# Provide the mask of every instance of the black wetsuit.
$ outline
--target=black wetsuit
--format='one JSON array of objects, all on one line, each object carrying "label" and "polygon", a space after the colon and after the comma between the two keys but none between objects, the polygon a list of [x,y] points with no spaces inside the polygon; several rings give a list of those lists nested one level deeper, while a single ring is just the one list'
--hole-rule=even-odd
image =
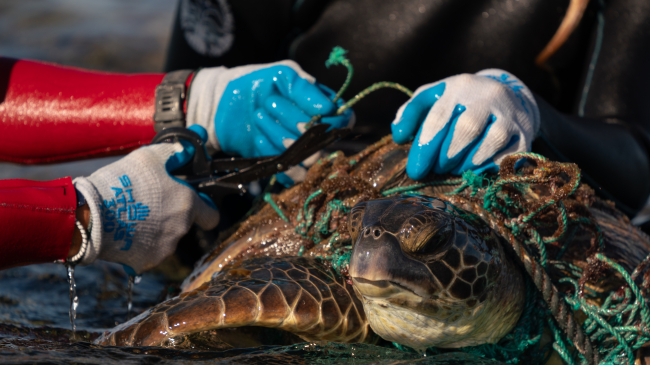
[{"label": "black wetsuit", "polygon": [[[534,65],[534,59],[553,36],[566,12],[569,0],[315,0],[180,0],[166,66],[167,70],[204,67],[219,65],[233,66],[292,58],[322,83],[338,90],[345,77],[345,69],[340,67],[326,69],[324,63],[332,47],[339,45],[348,50],[355,72],[353,81],[345,96],[350,97],[376,81],[395,81],[412,88],[460,73],[473,73],[486,68],[500,68],[515,74],[536,93],[542,119],[540,135],[533,144],[533,150],[554,159],[577,162],[591,184],[628,214],[633,214],[641,208],[650,194],[650,147],[647,136],[650,131],[650,108],[645,100],[650,96],[650,0],[591,1],[577,29],[548,63],[553,71],[543,70]],[[396,90],[381,90],[354,106],[357,119],[356,129],[366,143],[390,133],[390,124],[398,107],[408,99]],[[599,47],[594,73],[589,77],[589,65]],[[579,114],[582,99],[584,112]]]}]

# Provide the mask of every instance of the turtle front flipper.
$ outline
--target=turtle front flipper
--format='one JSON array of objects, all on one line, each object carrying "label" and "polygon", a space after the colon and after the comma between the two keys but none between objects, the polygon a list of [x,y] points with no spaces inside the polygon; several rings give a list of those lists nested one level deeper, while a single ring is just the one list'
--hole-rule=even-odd
[{"label": "turtle front flipper", "polygon": [[129,321],[103,334],[95,343],[107,345],[130,346],[159,346],[174,343],[174,338],[208,330],[247,326],[271,327],[290,332],[307,341],[323,340],[341,342],[373,342],[376,336],[368,324],[362,305],[345,279],[312,258],[258,258],[246,261],[241,266],[220,272],[215,278],[196,289],[161,303]]}]

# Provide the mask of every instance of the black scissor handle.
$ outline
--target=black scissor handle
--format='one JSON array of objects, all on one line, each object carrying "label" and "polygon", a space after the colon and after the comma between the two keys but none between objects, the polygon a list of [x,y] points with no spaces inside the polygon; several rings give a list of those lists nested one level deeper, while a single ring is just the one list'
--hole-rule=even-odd
[{"label": "black scissor handle", "polygon": [[200,192],[207,194],[217,206],[220,206],[223,199],[226,195],[237,193],[241,194],[245,191],[241,185],[229,183],[221,183],[208,187],[201,187],[193,180],[199,177],[209,177],[212,173],[211,163],[205,148],[205,144],[201,137],[194,131],[181,127],[174,127],[165,129],[160,132],[152,139],[151,144],[169,142],[174,143],[183,140],[190,142],[193,146],[195,150],[193,160],[190,167],[191,169],[187,175],[191,177],[187,182]]},{"label": "black scissor handle", "polygon": [[168,142],[174,143],[183,140],[190,142],[193,146],[195,150],[191,167],[193,176],[207,176],[211,174],[211,172],[208,155],[206,155],[205,144],[201,137],[194,131],[181,127],[173,127],[165,129],[160,132],[152,139],[151,144],[157,143]]}]

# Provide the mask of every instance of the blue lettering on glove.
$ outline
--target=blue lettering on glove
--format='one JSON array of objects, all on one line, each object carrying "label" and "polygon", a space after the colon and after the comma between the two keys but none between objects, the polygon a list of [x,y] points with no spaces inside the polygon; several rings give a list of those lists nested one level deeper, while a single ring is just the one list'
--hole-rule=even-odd
[{"label": "blue lettering on glove", "polygon": [[129,205],[128,218],[130,220],[134,220],[145,221],[148,216],[150,211],[148,207],[149,206],[144,205],[141,203],[135,203],[137,204]]},{"label": "blue lettering on glove", "polygon": [[122,187],[111,187],[115,196],[110,200],[104,200],[101,215],[103,219],[103,226],[104,232],[109,233],[114,232],[113,239],[116,242],[124,241],[124,244],[121,250],[129,250],[132,243],[132,239],[136,233],[137,222],[132,221],[145,221],[149,215],[150,211],[148,206],[136,201],[133,196],[132,189],[123,189],[131,186],[130,179],[126,174],[119,178]]},{"label": "blue lettering on glove", "polygon": [[484,77],[486,77],[497,81],[507,86],[514,92],[516,96],[520,101],[522,106],[526,112],[526,113],[530,114],[525,102],[524,97],[521,92],[524,87],[523,85],[518,85],[518,80],[508,80],[510,76],[506,74],[502,74],[498,79],[496,76],[488,75]]}]

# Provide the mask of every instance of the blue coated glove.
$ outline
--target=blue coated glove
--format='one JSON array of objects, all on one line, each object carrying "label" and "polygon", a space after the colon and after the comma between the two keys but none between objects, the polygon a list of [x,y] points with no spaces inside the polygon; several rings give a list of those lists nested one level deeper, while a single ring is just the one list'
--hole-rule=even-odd
[{"label": "blue coated glove", "polygon": [[[174,177],[170,173],[190,161],[193,157],[194,149],[191,144],[177,143],[156,144],[139,148],[121,159],[98,170],[88,177],[81,177],[74,180],[75,186],[85,198],[90,209],[91,219],[88,246],[81,248],[81,264],[88,264],[98,259],[121,263],[129,274],[139,274],[156,266],[166,257],[173,253],[180,238],[187,233],[194,222],[204,229],[213,229],[219,223],[219,214],[213,202],[205,195],[199,194],[188,184]],[[191,128],[200,135],[207,137],[207,133],[199,125]]]},{"label": "blue coated glove", "polygon": [[[294,61],[283,61],[278,63],[242,66],[229,69],[224,67],[202,69],[193,79],[188,101],[187,121],[188,125],[199,124],[207,129],[209,136],[209,145],[212,149],[247,157],[256,157],[280,154],[304,132],[304,126],[314,115],[331,115],[343,104],[342,100],[332,103],[334,92],[320,84],[316,83],[314,78],[305,72]],[[353,120],[351,110],[339,116],[324,117],[321,122],[330,124],[335,128],[349,126]]]},{"label": "blue coated glove", "polygon": [[446,78],[436,83],[428,84],[418,88],[411,99],[400,108],[391,126],[394,141],[401,144],[409,141],[415,136],[409,155],[406,170],[409,177],[415,180],[423,179],[431,170],[437,174],[451,173],[460,175],[467,170],[472,170],[477,173],[498,171],[498,166],[504,157],[517,152],[530,151],[532,141],[539,129],[540,119],[537,104],[531,92],[518,78],[504,71],[496,69],[488,69],[475,74],[462,74]]}]

